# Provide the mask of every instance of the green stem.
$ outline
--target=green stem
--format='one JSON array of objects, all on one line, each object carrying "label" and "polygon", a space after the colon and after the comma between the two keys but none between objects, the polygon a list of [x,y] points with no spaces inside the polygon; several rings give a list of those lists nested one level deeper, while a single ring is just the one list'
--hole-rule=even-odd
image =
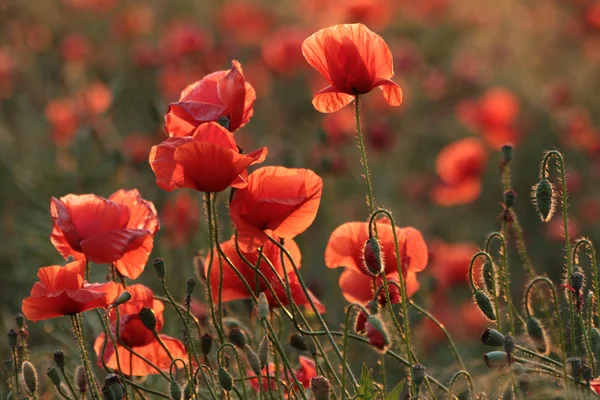
[{"label": "green stem", "polygon": [[[488,253],[484,251],[480,251],[475,254],[472,258],[470,262],[469,269],[469,281],[471,288],[474,293],[480,290],[475,281],[473,275],[473,269],[475,262],[478,257],[484,257],[491,267],[494,274],[495,275],[496,271],[493,261],[491,257]],[[494,305],[496,317],[496,326],[498,331],[502,333],[501,323],[499,313],[499,306],[497,293],[496,286],[496,276],[493,276],[492,279],[492,293],[494,301]]]},{"label": "green stem", "polygon": [[[507,251],[505,238],[500,232],[494,232],[487,237],[485,248],[485,252],[489,254],[490,250],[491,241],[495,238],[499,240],[501,244],[500,252],[502,261],[500,276],[504,285],[504,289],[503,289],[507,306],[508,331],[511,335],[515,333],[514,318],[515,309],[511,299],[509,282],[510,278],[508,267]],[[499,315],[496,316],[499,320]]]},{"label": "green stem", "polygon": [[579,257],[579,251],[581,247],[587,248],[587,254],[590,261],[590,265],[591,273],[593,280],[593,290],[595,297],[596,301],[600,301],[600,286],[599,282],[597,266],[596,257],[596,253],[595,248],[592,242],[587,238],[579,238],[576,242],[573,248],[573,264],[577,264]]},{"label": "green stem", "polygon": [[452,378],[448,389],[447,399],[452,400],[453,392],[456,381],[462,376],[464,376],[467,382],[469,393],[472,395],[474,391],[474,387],[473,383],[472,378],[468,372],[464,370],[462,370],[455,373]]},{"label": "green stem", "polygon": [[64,368],[59,368],[60,371],[72,395],[75,400],[77,399],[77,395],[73,386],[70,380],[66,374]]},{"label": "green stem", "polygon": [[[124,386],[124,393],[125,399],[128,399],[127,388],[125,385],[125,378],[122,367],[121,368],[120,358],[116,343],[110,328],[109,313],[113,306],[108,306],[104,318],[101,316],[100,311],[96,309],[98,317],[102,323],[103,328],[105,335],[105,339],[103,343],[101,351],[100,358],[104,366],[106,367],[104,361],[104,355],[107,341],[106,340],[106,336],[108,336],[113,347],[116,359],[117,367],[117,371],[121,380]],[[130,373],[133,367],[130,364]],[[114,306],[115,308],[119,306]]]},{"label": "green stem", "polygon": [[359,95],[356,95],[354,100],[355,108],[355,112],[357,131],[357,136],[359,143],[359,147],[361,151],[361,163],[363,167],[363,171],[367,186],[367,200],[370,214],[373,214],[374,208],[374,199],[372,186],[369,168],[368,167],[366,149],[364,143],[364,139],[362,133],[360,118],[359,101]]},{"label": "green stem", "polygon": [[90,361],[88,355],[85,342],[83,331],[83,325],[79,326],[79,315],[72,315],[71,320],[80,351],[82,360],[84,364],[84,369],[86,374],[86,378],[88,382],[88,386],[92,395],[92,399],[101,399],[98,387],[97,386],[95,377],[93,373]]},{"label": "green stem", "polygon": [[13,368],[14,388],[15,394],[14,398],[19,399],[20,399],[20,388],[18,374],[18,357],[16,347],[13,347],[12,351],[13,363]]},{"label": "green stem", "polygon": [[[354,307],[359,308],[367,315],[369,314],[362,305],[355,303],[351,303],[348,307],[345,314],[345,320],[343,340],[343,355],[342,364],[347,366],[347,351],[348,333],[350,322],[350,316]],[[342,400],[345,400],[346,396],[345,386],[346,382],[346,368],[342,368],[342,373],[341,392]]]},{"label": "green stem", "polygon": [[519,345],[515,344],[515,348],[523,353],[527,354],[527,355],[538,358],[543,361],[554,365],[558,367],[563,367],[563,364],[551,358],[542,355],[536,352]]},{"label": "green stem", "polygon": [[225,342],[222,327],[217,319],[213,303],[211,279],[211,273],[213,265],[214,252],[213,242],[214,244],[213,229],[212,207],[211,202],[211,193],[204,193],[205,207],[206,209],[208,226],[210,241],[209,259],[207,273],[207,292],[209,300],[210,312],[212,323],[219,337],[219,341],[221,344]]},{"label": "green stem", "polygon": [[596,376],[596,369],[593,351],[592,352],[590,341],[587,332],[584,320],[581,312],[577,313],[581,328],[582,332],[582,336],[589,362],[591,366],[593,372],[593,376]]}]

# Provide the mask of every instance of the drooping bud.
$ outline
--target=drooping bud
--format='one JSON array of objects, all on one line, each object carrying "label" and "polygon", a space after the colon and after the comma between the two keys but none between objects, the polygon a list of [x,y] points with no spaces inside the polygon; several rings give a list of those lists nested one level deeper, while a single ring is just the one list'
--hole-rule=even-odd
[{"label": "drooping bud", "polygon": [[270,345],[269,340],[267,336],[264,336],[261,341],[259,345],[259,350],[258,355],[260,363],[260,367],[262,371],[267,365],[269,356],[269,349]]},{"label": "drooping bud", "polygon": [[307,351],[308,349],[306,342],[306,341],[303,335],[299,333],[292,335],[289,340],[290,345],[294,348],[300,351]]},{"label": "drooping bud", "polygon": [[490,299],[486,293],[480,290],[475,292],[474,297],[477,305],[484,315],[491,321],[496,321],[496,315],[493,308],[492,303]]},{"label": "drooping bud", "polygon": [[509,359],[509,363],[512,358],[512,354],[514,350],[515,346],[514,338],[510,335],[506,335],[503,341],[503,349],[507,354]]},{"label": "drooping bud", "polygon": [[414,364],[411,370],[411,377],[413,382],[417,387],[421,385],[424,381],[426,372],[426,368],[421,364]]},{"label": "drooping bud", "polygon": [[549,222],[554,213],[556,200],[555,199],[555,192],[553,184],[546,179],[541,179],[533,188],[532,194],[534,199],[534,204],[540,218],[544,222]]},{"label": "drooping bud", "polygon": [[261,292],[258,299],[258,316],[260,319],[264,319],[268,318],[269,312],[269,306],[268,301],[264,292]]},{"label": "drooping bud", "polygon": [[537,351],[542,354],[546,354],[548,350],[548,345],[545,332],[540,322],[537,318],[531,316],[527,318],[526,324],[527,332]]},{"label": "drooping bud", "polygon": [[196,285],[196,280],[193,278],[189,278],[187,281],[186,289],[186,293],[188,297],[192,294]]},{"label": "drooping bud", "polygon": [[366,327],[366,335],[369,340],[370,344],[380,351],[385,352],[390,345],[389,335],[382,320],[375,315],[371,315],[367,318]]},{"label": "drooping bud", "polygon": [[82,393],[86,393],[87,391],[87,380],[86,373],[84,367],[80,365],[76,368],[75,373],[75,380],[77,387],[81,394]]},{"label": "drooping bud", "polygon": [[593,371],[591,367],[587,365],[583,365],[581,371],[581,373],[582,379],[588,383],[589,383],[589,381],[593,380]]},{"label": "drooping bud", "polygon": [[569,372],[572,377],[577,381],[580,379],[582,370],[582,362],[580,358],[576,357],[572,357],[568,359],[567,360],[567,361],[569,365]]},{"label": "drooping bud", "polygon": [[232,328],[229,332],[228,338],[235,346],[241,349],[245,348],[246,342],[246,338],[244,334],[241,329],[237,328]]},{"label": "drooping bud", "polygon": [[261,372],[261,364],[257,354],[246,344],[244,348],[246,358],[252,370],[256,376],[260,376]]},{"label": "drooping bud", "polygon": [[23,314],[19,313],[15,315],[15,321],[16,325],[19,330],[22,330],[25,325],[25,319]]},{"label": "drooping bud", "polygon": [[365,243],[363,250],[363,262],[360,266],[362,271],[369,276],[376,277],[380,275],[383,270],[383,262],[382,258],[381,249],[379,242],[375,237],[370,237]]},{"label": "drooping bud", "polygon": [[233,386],[233,380],[230,374],[227,370],[222,367],[219,367],[218,372],[218,380],[220,385],[225,391],[229,392],[232,390]]},{"label": "drooping bud", "polygon": [[14,329],[10,329],[7,334],[9,346],[14,349],[17,345],[17,333]]},{"label": "drooping bud", "polygon": [[360,310],[356,315],[355,319],[354,328],[355,332],[358,334],[362,334],[366,333],[366,327],[367,315],[364,311]]},{"label": "drooping bud", "polygon": [[506,144],[502,146],[501,151],[502,161],[505,165],[511,162],[513,158],[514,152],[514,146],[511,144]]},{"label": "drooping bud", "polygon": [[508,209],[512,208],[515,202],[516,198],[516,194],[514,191],[510,190],[505,192],[504,193],[504,204],[507,209]]},{"label": "drooping bud", "polygon": [[582,289],[584,281],[584,276],[581,272],[577,271],[576,271],[571,274],[570,279],[570,285],[578,294],[581,289]]},{"label": "drooping bud", "polygon": [[160,258],[157,258],[153,260],[153,265],[159,278],[162,280],[165,279],[166,275],[166,268],[165,264],[164,259]]},{"label": "drooping bud", "polygon": [[483,283],[486,289],[489,293],[493,293],[494,291],[498,291],[499,285],[496,279],[496,266],[491,263],[487,260],[483,263],[482,271],[481,271]]},{"label": "drooping bud", "polygon": [[495,329],[488,328],[481,334],[481,343],[485,345],[495,347],[499,347],[503,346],[505,336],[501,333]]},{"label": "drooping bud", "polygon": [[207,356],[210,352],[212,348],[213,339],[211,335],[209,333],[205,333],[201,338],[201,350],[204,355]]},{"label": "drooping bud", "polygon": [[486,364],[489,368],[500,368],[505,367],[509,364],[509,359],[507,353],[503,351],[492,351],[484,354],[484,360]]},{"label": "drooping bud", "polygon": [[328,379],[322,376],[318,376],[311,379],[311,389],[313,393],[314,400],[329,400],[330,390],[331,386]]},{"label": "drooping bud", "polygon": [[56,350],[53,354],[54,361],[59,368],[59,369],[63,369],[65,365],[65,356],[63,351],[61,350]]},{"label": "drooping bud", "polygon": [[172,380],[170,383],[169,395],[171,400],[181,400],[182,395],[182,391],[180,386],[176,380]]},{"label": "drooping bud", "polygon": [[28,361],[24,361],[21,367],[22,373],[22,377],[26,387],[31,394],[35,393],[37,388],[38,378],[37,373],[32,363]]},{"label": "drooping bud", "polygon": [[60,375],[58,371],[55,367],[49,367],[47,371],[47,375],[53,384],[54,386],[59,387],[61,384],[61,380]]},{"label": "drooping bud", "polygon": [[156,330],[156,317],[153,309],[147,308],[142,308],[139,313],[138,316],[139,316],[141,321],[146,328],[152,331]]},{"label": "drooping bud", "polygon": [[119,306],[128,302],[131,298],[132,297],[130,292],[126,290],[125,290],[115,299],[114,304],[115,306]]}]

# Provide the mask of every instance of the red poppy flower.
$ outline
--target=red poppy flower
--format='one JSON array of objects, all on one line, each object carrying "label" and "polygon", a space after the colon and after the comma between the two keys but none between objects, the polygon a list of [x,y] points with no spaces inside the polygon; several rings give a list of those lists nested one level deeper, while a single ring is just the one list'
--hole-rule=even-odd
[{"label": "red poppy flower", "polygon": [[[281,262],[279,248],[270,241],[265,243],[262,249],[263,256],[270,260],[277,273],[273,271],[267,262],[262,259],[258,268],[269,282],[275,295],[269,289],[263,278],[258,275],[258,288],[256,284],[256,273],[239,256],[236,250],[234,238],[230,240],[221,244],[221,248],[257,295],[264,291],[271,308],[279,307],[279,301],[286,307],[289,303],[285,283],[284,273],[287,274],[292,298],[297,305],[305,305],[309,304],[292,266],[289,259],[285,258],[285,272]],[[220,285],[220,263],[215,250],[211,272],[211,285],[213,302],[217,304],[219,286],[222,286],[222,301],[227,302],[252,297],[238,275],[226,262],[222,260],[223,270],[223,276],[222,285]],[[284,247],[289,251],[297,267],[301,267],[301,254],[299,248],[293,240],[287,240]],[[255,266],[258,261],[258,252],[241,252],[245,258]],[[325,307],[308,291],[320,312],[325,312]],[[208,255],[205,260],[204,277],[208,277],[209,259]]]},{"label": "red poppy flower", "polygon": [[131,279],[135,279],[142,273],[153,246],[153,238],[159,227],[156,210],[152,202],[144,200],[136,189],[127,191],[119,190],[106,199],[92,194],[80,195],[70,194],[59,199],[52,197],[50,204],[50,211],[54,222],[50,241],[64,258],[71,256],[78,260],[86,259],[95,263],[106,264],[113,263],[121,274]]},{"label": "red poppy flower", "polygon": [[239,247],[249,252],[255,249],[268,240],[267,235],[277,238],[290,239],[305,231],[314,221],[319,206],[323,184],[321,178],[312,171],[305,169],[290,169],[282,167],[263,167],[249,175],[247,188],[237,191],[230,205],[230,212],[231,218],[238,232]]},{"label": "red poppy flower", "polygon": [[219,119],[220,117],[225,116],[229,118],[229,130],[233,132],[248,123],[253,114],[253,104],[256,98],[256,94],[252,86],[245,81],[241,65],[234,59],[231,70],[219,71],[210,74],[189,86],[182,91],[178,102],[170,104],[165,118],[167,131],[170,137],[182,137],[190,135],[201,124]]},{"label": "red poppy flower", "polygon": [[314,95],[312,103],[318,111],[327,113],[336,111],[352,102],[356,95],[368,93],[376,87],[380,87],[388,104],[398,107],[402,101],[402,91],[399,86],[390,79],[393,75],[393,61],[391,52],[383,39],[362,24],[344,24],[322,29],[307,38],[302,45],[302,52],[308,62],[331,84]]},{"label": "red poppy flower", "polygon": [[[374,294],[373,279],[364,272],[363,252],[365,244],[369,237],[368,222],[350,222],[339,226],[331,235],[325,253],[325,263],[330,268],[346,267],[340,277],[339,284],[345,298],[350,302],[357,302],[363,304],[373,299]],[[401,259],[401,267],[407,286],[408,295],[410,296],[419,289],[416,273],[425,269],[428,261],[428,253],[427,246],[420,232],[412,227],[400,228],[396,226],[396,232]],[[396,253],[391,226],[386,220],[377,222],[378,237],[380,244],[385,273],[388,281],[399,282]],[[390,292],[392,303],[397,303],[400,298],[397,288],[392,285]],[[382,278],[380,275],[377,279],[377,288],[383,284]],[[385,295],[379,297],[380,303],[385,303]]]},{"label": "red poppy flower", "polygon": [[[131,294],[131,300],[124,304],[119,306],[120,321],[119,336],[121,342],[152,362],[163,371],[168,371],[171,363],[171,359],[150,330],[141,321],[139,314],[144,307],[153,310],[156,320],[156,331],[160,332],[164,324],[163,310],[164,306],[161,301],[154,299],[154,294],[150,289],[140,284],[128,286],[126,290]],[[116,342],[116,349],[112,344],[111,340],[106,338],[103,332],[96,340],[94,344],[94,349],[98,357],[98,365],[102,366],[102,358],[109,368],[117,369],[117,353],[123,374],[133,376],[143,376],[160,373],[157,370]],[[187,360],[187,355],[184,344],[178,340],[169,336],[160,334],[160,338],[169,350],[173,357]],[[113,309],[109,315],[112,334],[116,336],[116,313]],[[102,347],[106,339],[105,349],[102,354]],[[121,285],[120,292],[125,290]]]},{"label": "red poppy flower", "polygon": [[192,236],[197,229],[200,217],[200,209],[198,199],[194,199],[190,193],[185,191],[180,191],[173,197],[168,199],[162,208],[161,213],[162,228],[166,235],[166,239],[172,247],[178,247],[190,242]]},{"label": "red poppy flower", "polygon": [[[436,285],[437,293],[441,293],[448,289],[452,289],[455,285],[468,284],[468,276],[470,263],[472,258],[480,249],[474,244],[470,243],[458,243],[452,244],[441,241],[435,241],[430,247],[431,253],[428,272],[436,278]],[[482,259],[478,258],[475,263],[474,268],[474,276],[479,278],[482,263]]]},{"label": "red poppy flower", "polygon": [[71,144],[80,125],[80,119],[77,111],[75,102],[69,98],[56,98],[58,99],[53,99],[46,105],[45,112],[45,116],[52,128],[51,134],[53,142],[59,147],[65,147]]},{"label": "red poppy flower", "polygon": [[115,298],[117,294],[117,286],[112,282],[101,284],[97,283],[91,284],[85,281],[83,277],[85,272],[85,261],[74,261],[63,266],[56,265],[40,268],[37,275],[40,281],[35,283],[28,298],[24,299],[22,303],[22,310],[25,317],[31,321],[36,321],[77,314],[96,308],[106,308]]},{"label": "red poppy flower", "polygon": [[262,43],[261,50],[262,56],[266,64],[273,70],[280,74],[289,75],[294,72],[302,66],[306,66],[304,65],[301,49],[302,43],[306,35],[302,29],[294,28],[284,28],[275,32]]},{"label": "red poppy flower", "polygon": [[481,178],[486,167],[487,159],[488,155],[485,147],[480,140],[473,138],[465,138],[452,143],[441,150],[436,159],[436,170],[442,182],[432,191],[432,200],[437,204],[444,206],[450,206],[469,203],[475,200],[479,195],[481,191]]},{"label": "red poppy flower", "polygon": [[[298,381],[302,384],[305,389],[309,388],[311,379],[316,376],[316,369],[314,361],[310,358],[303,356],[299,356],[299,367],[294,372]],[[276,391],[277,389],[275,377],[277,372],[273,363],[268,363],[267,367],[270,379],[271,390]],[[248,375],[255,378],[249,380],[253,389],[258,392],[260,390],[260,386],[255,374],[251,373]],[[265,376],[262,380],[262,386],[263,390],[268,391],[269,382]],[[279,379],[286,381],[286,376],[282,372]],[[267,371],[263,371],[263,375],[266,375]],[[298,390],[295,386],[293,390]],[[287,393],[284,398],[288,398]]]},{"label": "red poppy flower", "polygon": [[169,191],[179,188],[189,188],[204,192],[220,192],[231,186],[238,188],[243,188],[247,185],[244,172],[251,165],[263,162],[268,152],[266,146],[248,154],[241,154],[231,133],[217,123],[212,122],[198,127],[192,136],[169,138],[151,149],[149,160],[151,166],[156,176],[156,183],[162,188]]},{"label": "red poppy flower", "polygon": [[[277,392],[277,380],[275,379],[276,373],[276,369],[274,364],[269,362],[266,367],[262,372],[261,376],[263,376],[262,381],[262,390],[266,391]],[[261,389],[261,385],[258,380],[258,377],[251,370],[248,374],[249,377],[255,377],[250,379],[249,379],[251,387],[258,393]],[[267,370],[268,372],[268,379],[267,376]]]}]

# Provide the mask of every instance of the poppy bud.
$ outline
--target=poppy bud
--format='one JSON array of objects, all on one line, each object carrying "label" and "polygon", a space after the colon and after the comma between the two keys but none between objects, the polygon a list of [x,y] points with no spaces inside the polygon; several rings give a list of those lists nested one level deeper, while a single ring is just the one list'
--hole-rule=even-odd
[{"label": "poppy bud", "polygon": [[511,369],[514,375],[517,376],[526,372],[526,368],[521,364],[517,363],[512,363],[511,365]]},{"label": "poppy bud", "polygon": [[474,297],[477,305],[482,312],[490,321],[496,321],[496,316],[490,299],[486,293],[480,290],[475,292]]},{"label": "poppy bud", "polygon": [[104,386],[102,389],[102,394],[105,400],[116,400],[110,386]]},{"label": "poppy bud", "polygon": [[61,384],[61,379],[58,370],[54,367],[50,367],[47,371],[47,375],[51,381],[54,385],[54,386],[59,387]]},{"label": "poppy bud", "polygon": [[496,267],[492,264],[486,260],[483,264],[482,272],[482,277],[483,283],[488,292],[493,293],[500,286],[496,280]]},{"label": "poppy bud", "polygon": [[581,371],[581,375],[583,379],[584,380],[589,383],[593,378],[593,371],[591,367],[587,365],[583,365]]},{"label": "poppy bud", "polygon": [[363,334],[366,333],[366,328],[367,314],[361,310],[356,314],[354,328],[355,332],[359,334]]},{"label": "poppy bud", "polygon": [[421,364],[414,364],[411,370],[411,377],[413,382],[417,387],[421,385],[424,381],[426,370],[426,368]]},{"label": "poppy bud", "polygon": [[511,162],[513,158],[514,150],[514,149],[513,145],[509,144],[504,144],[501,149],[502,161],[505,165]]},{"label": "poppy bud", "polygon": [[292,347],[300,351],[307,351],[308,349],[305,338],[302,334],[297,333],[291,336],[289,342]]},{"label": "poppy bud", "polygon": [[534,204],[539,216],[543,222],[549,222],[553,215],[555,208],[555,193],[553,185],[546,179],[541,179],[538,184],[533,187]]},{"label": "poppy bud", "polygon": [[31,394],[35,393],[37,388],[38,378],[37,373],[32,363],[28,361],[24,361],[21,367],[22,373],[22,377],[26,387]]},{"label": "poppy bud", "polygon": [[131,295],[129,291],[125,290],[115,299],[114,304],[116,306],[118,306],[124,304],[130,300],[132,296]]},{"label": "poppy bud", "polygon": [[120,400],[124,397],[124,389],[118,375],[111,372],[105,379],[105,383],[102,389],[103,394],[107,400],[109,399]]},{"label": "poppy bud", "polygon": [[19,330],[22,330],[24,326],[25,322],[25,318],[24,318],[23,314],[19,313],[17,315],[16,313],[15,319],[16,325]]},{"label": "poppy bud", "polygon": [[582,369],[582,362],[580,358],[576,357],[572,357],[568,359],[567,360],[570,368],[569,369],[570,374],[577,382],[580,378]]},{"label": "poppy bud", "polygon": [[580,272],[576,271],[571,274],[570,279],[570,286],[577,292],[579,292],[583,286],[584,279],[584,275]]},{"label": "poppy bud", "polygon": [[226,116],[220,116],[216,121],[217,123],[226,129],[229,130],[230,124],[230,119]]},{"label": "poppy bud", "polygon": [[9,346],[14,349],[17,345],[17,333],[14,329],[10,329],[7,334]]},{"label": "poppy bud", "polygon": [[481,343],[488,346],[497,347],[503,346],[505,336],[501,333],[495,329],[488,328],[481,334]]},{"label": "poppy bud", "polygon": [[311,389],[313,393],[314,400],[329,400],[330,386],[328,379],[322,376],[319,376],[311,378]]},{"label": "poppy bud", "polygon": [[192,294],[196,285],[196,280],[193,278],[189,278],[187,282],[186,292],[188,297]]},{"label": "poppy bud", "polygon": [[370,344],[380,351],[385,352],[390,345],[389,335],[382,320],[375,315],[370,315],[367,319],[366,325],[367,337],[369,340]]},{"label": "poppy bud", "polygon": [[219,367],[218,372],[218,380],[220,385],[225,391],[229,392],[232,390],[233,386],[233,380],[230,374],[227,370],[222,367]]},{"label": "poppy bud", "polygon": [[371,315],[372,314],[377,314],[377,313],[379,309],[379,303],[376,301],[369,301],[367,304],[367,308]]},{"label": "poppy bud", "polygon": [[506,335],[503,340],[503,349],[507,354],[509,358],[509,361],[512,357],[512,351],[513,353],[515,347],[515,343],[513,337],[510,335]]},{"label": "poppy bud", "polygon": [[267,365],[269,356],[269,340],[267,336],[264,336],[259,345],[259,350],[258,355],[260,363],[260,367],[262,371]]},{"label": "poppy bud", "polygon": [[380,275],[383,270],[383,264],[380,245],[378,240],[374,237],[370,237],[366,242],[364,246],[363,253],[363,262],[360,266],[365,268],[360,268],[364,273],[372,277],[376,277]]},{"label": "poppy bud", "polygon": [[141,321],[146,328],[152,331],[155,331],[156,327],[156,318],[155,314],[153,310],[149,308],[142,308],[139,313],[138,315]]},{"label": "poppy bud", "polygon": [[514,191],[510,190],[504,193],[504,204],[508,210],[511,206],[512,208],[516,199],[516,195]]},{"label": "poppy bud", "polygon": [[81,394],[82,393],[86,393],[87,389],[87,382],[86,373],[84,367],[80,365],[76,368],[75,373],[75,380],[77,387]]},{"label": "poppy bud", "polygon": [[161,280],[165,279],[166,273],[166,268],[165,264],[164,259],[160,258],[157,258],[153,260],[153,265],[155,269],[158,276]]},{"label": "poppy bud", "polygon": [[251,368],[255,375],[260,376],[261,370],[260,361],[257,354],[246,344],[244,348],[246,358]]},{"label": "poppy bud", "polygon": [[544,354],[548,351],[548,346],[545,333],[543,328],[540,322],[537,318],[530,316],[526,322],[526,326],[528,334],[534,345],[537,351]]},{"label": "poppy bud", "polygon": [[246,338],[243,332],[238,328],[234,328],[230,330],[228,337],[231,342],[237,347],[241,349],[245,348],[246,342]]},{"label": "poppy bud", "polygon": [[258,299],[258,315],[260,319],[265,319],[268,317],[269,313],[269,306],[268,301],[264,292],[261,292]]},{"label": "poppy bud", "polygon": [[65,356],[63,351],[61,350],[56,350],[53,355],[54,361],[59,368],[59,369],[63,369],[65,365]]},{"label": "poppy bud", "polygon": [[170,388],[169,392],[171,400],[181,400],[182,395],[182,391],[180,386],[175,379],[170,382]]},{"label": "poppy bud", "polygon": [[213,340],[211,335],[207,333],[205,333],[201,338],[201,349],[202,353],[206,356],[210,353],[212,346]]},{"label": "poppy bud", "polygon": [[484,360],[486,364],[489,368],[500,368],[504,367],[508,365],[509,358],[506,352],[502,351],[492,351],[484,354]]}]

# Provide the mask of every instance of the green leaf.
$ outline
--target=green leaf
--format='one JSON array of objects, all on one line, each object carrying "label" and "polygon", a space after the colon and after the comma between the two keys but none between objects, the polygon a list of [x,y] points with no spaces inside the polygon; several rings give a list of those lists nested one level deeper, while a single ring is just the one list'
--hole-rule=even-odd
[{"label": "green leaf", "polygon": [[402,397],[405,391],[406,381],[407,380],[401,380],[394,388],[385,398],[385,400],[397,400],[405,398],[403,397]]},{"label": "green leaf", "polygon": [[373,381],[372,374],[373,370],[367,367],[366,364],[363,364],[361,374],[359,385],[360,385],[358,392],[361,396],[363,400],[374,400],[376,392]]}]

